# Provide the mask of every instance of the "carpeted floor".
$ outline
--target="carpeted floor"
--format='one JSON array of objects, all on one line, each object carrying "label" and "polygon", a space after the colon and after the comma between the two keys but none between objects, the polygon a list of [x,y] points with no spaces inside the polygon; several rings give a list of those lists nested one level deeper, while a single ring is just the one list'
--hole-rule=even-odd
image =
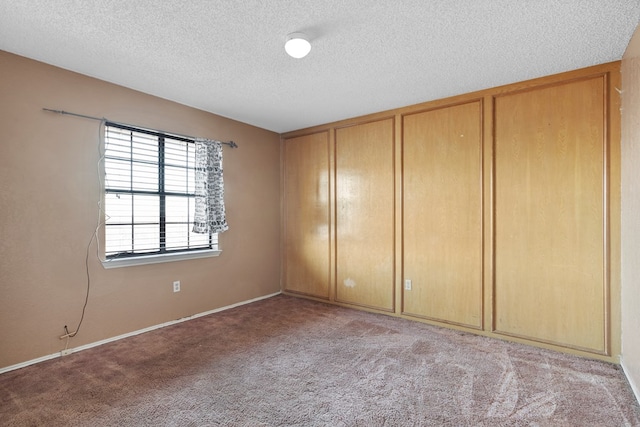
[{"label": "carpeted floor", "polygon": [[640,426],[640,408],[619,366],[435,327],[406,320],[352,310],[285,296],[276,297],[147,333],[0,375],[0,426],[411,426]]}]

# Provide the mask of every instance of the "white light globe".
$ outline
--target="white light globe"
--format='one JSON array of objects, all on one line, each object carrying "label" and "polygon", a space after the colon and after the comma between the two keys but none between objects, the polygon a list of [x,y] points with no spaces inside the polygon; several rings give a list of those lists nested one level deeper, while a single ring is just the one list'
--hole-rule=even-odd
[{"label": "white light globe", "polygon": [[292,57],[297,59],[305,57],[309,53],[311,49],[311,45],[307,38],[306,34],[300,33],[293,33],[288,35],[285,45],[285,49],[287,53]]}]

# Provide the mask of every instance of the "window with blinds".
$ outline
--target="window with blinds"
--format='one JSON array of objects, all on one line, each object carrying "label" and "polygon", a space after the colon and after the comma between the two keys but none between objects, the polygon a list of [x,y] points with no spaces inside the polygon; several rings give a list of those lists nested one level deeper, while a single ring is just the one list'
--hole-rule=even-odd
[{"label": "window with blinds", "polygon": [[201,234],[192,232],[195,200],[194,190],[195,182],[195,145],[193,139],[107,122],[105,126],[105,151],[104,155],[105,175],[105,255],[107,259],[182,252],[207,249],[218,249],[217,233]]}]

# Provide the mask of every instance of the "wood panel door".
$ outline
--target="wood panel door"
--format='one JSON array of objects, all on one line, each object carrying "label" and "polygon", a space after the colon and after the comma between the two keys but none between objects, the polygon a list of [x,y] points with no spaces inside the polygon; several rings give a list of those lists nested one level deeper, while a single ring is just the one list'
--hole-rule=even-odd
[{"label": "wood panel door", "polygon": [[336,190],[336,301],[388,311],[394,311],[395,192],[394,186],[394,119],[383,120],[337,129],[335,136]]},{"label": "wood panel door", "polygon": [[495,251],[494,326],[496,332],[603,354],[607,352],[607,314],[606,209],[606,189],[605,77],[601,76],[495,97],[495,212]]},{"label": "wood panel door", "polygon": [[404,280],[411,280],[411,290],[403,289],[403,313],[410,315],[482,329],[483,270],[482,207],[482,124],[481,101],[461,104],[403,116],[403,248]]},{"label": "wood panel door", "polygon": [[329,162],[329,135],[327,131],[284,140],[284,280],[283,288],[287,291],[327,299],[329,298],[330,282],[330,239]]}]

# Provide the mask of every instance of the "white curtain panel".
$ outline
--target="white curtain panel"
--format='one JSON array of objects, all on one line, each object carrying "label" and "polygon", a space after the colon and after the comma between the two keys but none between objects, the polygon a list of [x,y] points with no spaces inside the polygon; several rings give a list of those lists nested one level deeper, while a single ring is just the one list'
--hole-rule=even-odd
[{"label": "white curtain panel", "polygon": [[218,233],[228,230],[225,213],[224,196],[223,168],[222,163],[223,157],[222,142],[200,138],[195,139],[195,208],[193,232],[198,233]]}]

